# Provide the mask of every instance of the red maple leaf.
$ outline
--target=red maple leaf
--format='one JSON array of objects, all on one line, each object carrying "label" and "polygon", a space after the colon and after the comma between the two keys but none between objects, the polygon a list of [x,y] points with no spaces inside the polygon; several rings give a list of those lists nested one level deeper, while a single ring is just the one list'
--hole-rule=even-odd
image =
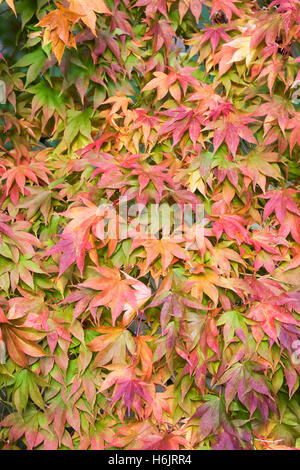
[{"label": "red maple leaf", "polygon": [[[101,276],[91,279],[89,279],[77,286],[80,288],[88,288],[93,290],[100,291],[90,302],[90,308],[101,306],[108,306],[111,310],[113,325],[115,324],[116,320],[123,310],[126,310],[129,306],[133,311],[137,312],[141,302],[138,296],[139,290],[142,290],[144,294],[145,287],[143,283],[125,273],[125,279],[122,279],[120,272],[117,268],[111,269],[107,267],[94,268]],[[142,304],[146,300],[145,296],[142,296]],[[151,291],[146,288],[149,296]]]},{"label": "red maple leaf", "polygon": [[161,20],[156,22],[152,22],[152,23],[148,31],[144,34],[143,40],[153,39],[153,54],[156,54],[160,50],[162,46],[165,46],[167,52],[169,52],[171,48],[172,41],[172,37],[176,36],[175,32],[169,22],[165,20]]},{"label": "red maple leaf", "polygon": [[258,144],[252,132],[247,124],[255,122],[254,118],[247,115],[236,112],[229,112],[227,115],[223,116],[214,122],[210,122],[203,130],[210,130],[214,129],[213,140],[214,153],[216,152],[224,140],[233,156],[235,157],[240,142],[240,138],[244,139],[244,140],[253,144]]}]

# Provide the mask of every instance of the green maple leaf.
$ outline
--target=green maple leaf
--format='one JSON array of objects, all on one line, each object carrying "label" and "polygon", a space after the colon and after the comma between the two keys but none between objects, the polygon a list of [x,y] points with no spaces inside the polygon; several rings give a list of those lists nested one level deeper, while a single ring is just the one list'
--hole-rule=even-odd
[{"label": "green maple leaf", "polygon": [[249,319],[245,318],[241,313],[236,310],[228,310],[220,316],[216,322],[216,326],[224,325],[223,333],[226,343],[230,343],[235,334],[242,339],[244,343],[248,336],[248,331],[247,324],[254,324],[254,322],[249,322]]},{"label": "green maple leaf", "polygon": [[38,48],[30,53],[24,55],[14,66],[17,67],[28,67],[27,71],[26,78],[25,88],[37,78],[43,69],[45,65],[47,57],[42,48]]},{"label": "green maple leaf", "polygon": [[65,99],[64,95],[57,90],[51,87],[48,82],[44,80],[29,88],[30,89],[26,90],[34,95],[32,102],[32,114],[34,114],[40,109],[42,109],[47,123],[48,119],[56,113],[63,119],[65,119],[66,112],[65,109]]},{"label": "green maple leaf", "polygon": [[80,134],[90,139],[91,137],[91,117],[93,112],[91,108],[88,108],[83,111],[72,110],[68,110],[67,115],[67,121],[64,136],[67,145],[70,146],[73,141],[78,134]]}]

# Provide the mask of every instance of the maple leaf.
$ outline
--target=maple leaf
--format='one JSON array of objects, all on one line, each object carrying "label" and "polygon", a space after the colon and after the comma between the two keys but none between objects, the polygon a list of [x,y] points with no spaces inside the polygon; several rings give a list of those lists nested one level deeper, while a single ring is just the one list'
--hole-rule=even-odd
[{"label": "maple leaf", "polygon": [[189,9],[194,17],[195,17],[197,23],[199,22],[199,18],[201,14],[202,10],[202,4],[204,3],[203,0],[180,0],[179,5],[179,12],[180,22],[182,22],[183,18]]},{"label": "maple leaf", "polygon": [[94,292],[87,288],[85,289],[81,289],[77,291],[72,293],[64,299],[63,304],[67,303],[71,303],[75,302],[74,310],[73,311],[73,315],[75,319],[78,317],[87,309],[91,312],[93,319],[96,320],[97,307],[90,307],[89,305],[94,297]]},{"label": "maple leaf", "polygon": [[191,342],[190,343],[189,348],[191,351],[198,343],[205,358],[207,358],[208,346],[218,357],[220,356],[219,347],[219,332],[216,325],[215,319],[211,316],[206,314],[204,315],[198,313],[192,312],[187,313],[187,320],[189,325],[188,330],[188,336],[187,341]]},{"label": "maple leaf", "polygon": [[169,290],[165,291],[158,291],[156,294],[154,299],[148,307],[154,307],[162,304],[160,315],[160,319],[162,331],[162,334],[165,334],[167,326],[172,316],[179,318],[182,318],[188,307],[193,308],[200,309],[205,309],[206,307],[191,299],[184,295],[180,292],[178,287],[174,286]]},{"label": "maple leaf", "polygon": [[239,245],[243,242],[249,242],[249,232],[245,229],[244,224],[245,226],[245,220],[240,216],[232,214],[224,214],[214,222],[212,229],[216,236],[218,241],[224,231],[227,234],[229,238],[236,240]]},{"label": "maple leaf", "polygon": [[283,237],[285,237],[290,233],[296,242],[300,243],[299,232],[299,221],[300,211],[293,197],[296,193],[295,189],[289,188],[281,190],[275,190],[269,191],[265,194],[260,196],[261,198],[270,200],[264,205],[264,219],[265,221],[274,210],[277,219],[280,225],[280,228],[278,234]]},{"label": "maple leaf", "polygon": [[282,260],[282,256],[279,255],[275,256],[262,250],[257,253],[257,254],[255,258],[254,269],[259,270],[263,265],[267,271],[271,274],[274,273],[275,267],[275,262],[278,261]]},{"label": "maple leaf", "polygon": [[42,187],[30,187],[28,189],[29,195],[25,196],[22,200],[17,206],[24,209],[28,209],[27,216],[29,220],[39,211],[40,211],[44,218],[45,224],[49,223],[48,222],[49,214],[51,214],[51,204],[52,198],[57,199],[61,199],[55,192],[50,189]]},{"label": "maple leaf", "polygon": [[[135,294],[137,302],[138,308],[140,308],[148,301],[151,296],[151,289],[142,283],[135,283],[132,285],[135,291]],[[134,307],[127,302],[124,305],[123,325],[126,326],[135,314],[136,313]],[[124,272],[125,277],[130,280],[130,276],[126,273]]]},{"label": "maple leaf", "polygon": [[[26,87],[35,80],[42,71],[45,65],[46,61],[46,56],[42,49],[38,49],[28,54],[27,54],[17,61],[15,65],[17,67],[28,67],[26,78],[26,82],[25,87]],[[36,88],[39,89],[39,87]]]},{"label": "maple leaf", "polygon": [[[198,249],[202,257],[207,250],[212,254],[213,247],[209,239],[209,237],[213,236],[211,229],[203,228],[203,224],[195,224],[190,227],[186,226],[182,227],[182,231],[184,234],[185,242],[185,246],[186,250],[193,249]],[[176,235],[177,230],[176,228],[175,233]]]},{"label": "maple leaf", "polygon": [[[35,252],[34,247],[40,248],[41,244],[38,238],[31,234],[25,231],[31,224],[25,221],[21,222],[15,222],[12,229],[8,224],[4,223],[11,220],[11,217],[7,215],[0,212],[0,234],[3,234],[8,243],[11,244],[16,245],[19,251],[25,255],[35,256]],[[1,237],[0,241],[2,241]]]},{"label": "maple leaf", "polygon": [[190,74],[195,70],[191,67],[183,67],[178,72],[172,71],[168,74],[161,72],[154,72],[154,76],[157,77],[148,82],[147,85],[140,91],[144,91],[151,90],[157,87],[157,100],[162,99],[169,91],[173,98],[180,104],[181,98],[181,91],[179,86],[176,82],[178,81],[182,87],[185,95],[188,85],[198,86],[199,83],[197,79]]},{"label": "maple leaf", "polygon": [[154,129],[158,127],[159,121],[155,114],[153,116],[149,114],[150,113],[146,110],[139,108],[138,108],[134,110],[134,117],[132,118],[131,127],[133,129],[142,129],[144,140],[145,145],[147,146],[148,140],[152,129]]},{"label": "maple leaf", "polygon": [[226,27],[217,24],[212,26],[208,26],[203,29],[204,35],[202,31],[199,33],[193,34],[192,38],[187,40],[185,44],[192,46],[189,54],[191,58],[198,53],[201,52],[202,46],[206,41],[210,41],[213,53],[214,53],[221,39],[227,43],[232,39],[227,32],[230,28]]},{"label": "maple leaf", "polygon": [[296,289],[295,291],[292,291],[282,294],[282,303],[290,310],[295,310],[299,315],[300,309],[299,298],[300,294],[299,290]]},{"label": "maple leaf", "polygon": [[185,437],[182,435],[184,431],[175,431],[171,432],[166,431],[165,433],[158,433],[147,435],[144,439],[143,445],[141,450],[179,450],[181,446],[187,447],[188,443]]},{"label": "maple leaf", "polygon": [[212,265],[220,268],[221,272],[229,276],[231,270],[231,266],[230,262],[236,262],[246,267],[246,263],[242,259],[238,253],[229,247],[231,242],[221,242],[213,247],[211,253],[211,257]]},{"label": "maple leaf", "polygon": [[131,410],[134,407],[140,417],[141,415],[141,407],[142,403],[141,398],[147,402],[152,402],[152,397],[148,388],[149,384],[136,377],[134,368],[130,367],[126,367],[118,365],[105,367],[112,371],[107,376],[101,385],[100,390],[102,392],[115,385],[113,396],[111,400],[112,405],[121,399],[121,408],[123,404],[127,407],[128,414]]},{"label": "maple leaf", "polygon": [[[76,39],[76,43],[79,44],[85,41],[95,40],[95,46],[91,50],[91,55],[95,65],[99,57],[109,48],[114,55],[120,63],[121,59],[121,52],[118,41],[116,40],[108,30],[96,30],[96,38],[92,31],[84,30],[86,31],[81,32]],[[105,87],[106,86],[101,76],[101,71],[104,72],[104,68],[100,67],[98,72],[92,75],[91,79],[97,83],[99,83]],[[116,82],[116,76],[115,72],[120,70],[120,66],[112,65],[110,69],[110,73]]]},{"label": "maple leaf", "polygon": [[253,190],[258,184],[265,193],[267,177],[273,178],[277,180],[282,179],[280,169],[276,162],[280,161],[279,160],[279,155],[274,152],[269,152],[263,147],[258,146],[246,154],[238,157],[239,163],[239,168],[244,176],[245,185],[247,189],[252,180]]},{"label": "maple leaf", "polygon": [[275,43],[276,38],[280,32],[281,26],[281,18],[277,11],[269,11],[267,15],[265,11],[262,10],[257,13],[255,21],[257,26],[254,31],[251,38],[251,47],[256,47],[264,40],[267,45],[271,45]]},{"label": "maple leaf", "polygon": [[122,427],[118,429],[110,443],[111,446],[120,447],[127,449],[141,449],[143,442],[144,437],[151,432],[153,433],[155,428],[153,424],[149,420],[145,420],[123,425]]},{"label": "maple leaf", "polygon": [[275,267],[274,260],[282,260],[283,258],[281,255],[280,250],[275,246],[280,245],[288,247],[289,245],[285,238],[276,236],[276,234],[266,228],[265,230],[261,231],[253,231],[251,234],[252,242],[254,246],[257,253],[255,260],[255,269],[259,269],[263,264],[270,273],[274,272]]},{"label": "maple leaf", "polygon": [[257,373],[254,373],[250,365],[237,362],[222,374],[220,379],[218,379],[218,384],[226,384],[225,389],[225,394],[226,410],[228,410],[230,404],[236,395],[237,394],[239,399],[250,412],[251,416],[254,412],[258,405],[265,421],[267,417],[269,407],[273,408],[272,399],[267,385],[263,377]]},{"label": "maple leaf", "polygon": [[273,143],[276,139],[276,135],[272,131],[276,124],[278,123],[280,129],[283,134],[285,133],[285,130],[289,122],[289,118],[293,111],[293,109],[291,105],[285,98],[275,94],[271,96],[263,95],[261,96],[267,101],[263,103],[256,109],[254,116],[265,116],[263,127],[264,127],[264,133],[266,136],[263,144],[269,144]]},{"label": "maple leaf", "polygon": [[90,446],[92,450],[104,450],[106,446],[105,443],[111,443],[114,437],[114,432],[113,427],[115,423],[113,419],[108,416],[105,416],[95,422],[94,426],[90,429],[88,434],[81,435],[80,439],[80,443],[79,450],[87,450]]},{"label": "maple leaf", "polygon": [[84,261],[86,250],[92,247],[91,240],[91,231],[94,236],[103,239],[104,235],[104,219],[106,216],[115,218],[115,213],[111,205],[103,206],[100,208],[87,199],[83,198],[82,202],[86,205],[74,207],[66,211],[63,215],[72,219],[65,228],[61,236],[61,240],[47,251],[43,256],[47,256],[63,252],[65,254],[60,257],[59,276],[76,260],[78,268],[82,274],[84,265]]},{"label": "maple leaf", "polygon": [[110,15],[112,14],[108,8],[103,0],[68,0],[69,5],[69,9],[73,12],[79,15],[84,24],[88,26],[96,37],[96,32],[95,28],[96,24],[96,13]]},{"label": "maple leaf", "polygon": [[27,161],[24,161],[17,166],[7,170],[5,172],[2,176],[2,179],[6,180],[5,185],[6,195],[10,194],[12,201],[17,205],[19,198],[19,191],[23,196],[25,193],[25,188],[26,178],[32,181],[38,185],[39,184],[38,177],[45,183],[49,184],[48,174],[51,174],[50,170],[41,162],[36,162],[32,161],[29,165]]},{"label": "maple leaf", "polygon": [[251,48],[251,35],[240,36],[226,43],[221,46],[219,51],[214,54],[213,60],[214,64],[219,64],[219,77],[221,77],[226,73],[227,73],[234,63],[237,62],[245,61],[246,68],[249,69],[251,65],[257,56],[258,52],[256,48]]},{"label": "maple leaf", "polygon": [[[121,407],[123,403],[127,406],[128,413],[130,413],[132,406],[134,406],[139,414],[141,410],[141,398],[146,401],[150,401],[152,400],[151,396],[146,388],[145,388],[148,384],[139,379],[129,380],[124,379],[122,380],[118,380],[118,386],[115,392],[111,401],[112,405],[116,402],[121,398]],[[100,389],[103,390],[103,387]]]},{"label": "maple leaf", "polygon": [[94,352],[98,352],[95,358],[94,365],[97,367],[104,365],[112,361],[113,364],[120,363],[126,363],[126,349],[133,355],[135,348],[135,344],[131,334],[127,329],[118,327],[99,327],[94,330],[102,334],[88,343],[88,348]]},{"label": "maple leaf", "polygon": [[152,35],[153,37],[153,54],[156,54],[160,50],[162,46],[165,46],[167,52],[169,52],[171,48],[172,41],[172,37],[175,37],[175,32],[169,22],[165,20],[160,20],[160,21],[152,23],[148,31],[144,34],[143,40],[152,39]]},{"label": "maple leaf", "polygon": [[[18,290],[21,295],[20,297],[14,297],[9,300],[8,305],[9,308],[8,313],[8,319],[17,319],[23,317],[25,326],[41,329],[43,324],[42,319],[46,309],[44,297],[43,293],[39,291],[33,294],[31,291],[24,290],[20,288]],[[24,319],[24,314],[26,316]]]},{"label": "maple leaf", "polygon": [[274,86],[274,84],[278,76],[281,78],[282,82],[286,84],[287,86],[285,75],[285,70],[284,63],[280,60],[275,60],[273,59],[270,64],[266,65],[260,73],[257,78],[257,80],[260,80],[267,76],[267,82],[270,93],[271,94],[272,94],[272,90]]},{"label": "maple leaf", "polygon": [[90,140],[91,136],[91,123],[90,118],[91,120],[92,110],[88,108],[82,111],[72,110],[67,110],[67,125],[65,129],[64,136],[65,141],[68,146],[73,142],[76,136],[81,135],[85,137]]},{"label": "maple leaf", "polygon": [[[113,134],[108,132],[104,132],[104,133],[100,135],[100,137],[95,140],[91,143],[86,146],[82,149],[78,150],[77,153],[79,156],[83,156],[89,152],[93,149],[95,149],[98,154],[103,143],[108,141],[110,137],[113,137]],[[113,157],[109,154],[102,154],[110,158]]]},{"label": "maple leaf", "polygon": [[[84,396],[92,409],[95,405],[96,399],[96,393],[97,389],[101,384],[101,380],[98,374],[94,371],[88,368],[87,368],[91,359],[92,353],[86,349],[85,352],[90,353],[86,355],[87,359],[87,363],[82,365],[84,366],[80,369],[78,367],[78,372],[80,371],[80,375],[77,374],[77,368],[74,372],[72,378],[68,381],[68,385],[72,385],[68,395],[68,399],[71,403],[72,407],[76,405],[77,401],[82,399]],[[84,411],[88,411],[88,408],[81,403],[84,406],[78,407]]]},{"label": "maple leaf", "polygon": [[65,426],[66,422],[75,430],[80,434],[80,416],[77,407],[72,405],[68,399],[65,387],[64,386],[60,388],[60,393],[58,393],[49,401],[49,405],[45,413],[48,423],[49,424],[53,423],[53,427],[55,431],[55,435],[57,436],[59,444],[62,442],[65,430]]},{"label": "maple leaf", "polygon": [[123,11],[117,9],[118,5],[116,3],[111,20],[111,26],[110,28],[111,32],[115,30],[117,28],[123,32],[128,34],[133,38],[134,37],[134,33],[131,25],[129,21],[127,20],[130,20],[130,16]]},{"label": "maple leaf", "polygon": [[185,289],[189,290],[193,297],[199,299],[200,302],[202,302],[204,292],[217,306],[219,296],[217,286],[220,282],[218,273],[216,272],[216,268],[208,268],[201,266],[195,268],[191,266],[190,270],[192,273],[195,272],[197,273],[191,275],[188,280],[185,284]]},{"label": "maple leaf", "polygon": [[194,421],[196,418],[200,418],[199,427],[199,438],[202,442],[209,434],[214,433],[218,430],[222,423],[225,419],[225,407],[222,399],[216,396],[210,395],[205,396],[206,401],[199,406],[194,414],[191,418]]},{"label": "maple leaf", "polygon": [[[47,328],[44,328],[50,331],[47,335],[47,340],[51,354],[53,354],[57,345],[59,339],[61,338],[69,344],[72,340],[70,334],[63,325],[65,322],[64,318],[58,317],[56,312],[51,311],[47,318]],[[74,328],[73,333],[74,335]]]},{"label": "maple leaf", "polygon": [[48,386],[48,383],[42,378],[28,369],[22,369],[17,373],[14,388],[14,399],[18,412],[20,413],[27,408],[28,400],[29,397],[40,409],[44,410],[44,405],[41,393],[40,392],[39,386],[44,388]]},{"label": "maple leaf", "polygon": [[241,11],[237,8],[236,3],[238,3],[238,1],[234,0],[212,0],[212,7],[210,16],[212,17],[214,15],[220,10],[224,12],[229,22],[231,21],[232,15],[233,14],[234,14],[239,17],[241,17]]},{"label": "maple leaf", "polygon": [[149,267],[160,255],[161,261],[162,270],[164,273],[172,262],[174,257],[180,259],[186,260],[190,257],[179,244],[177,240],[173,239],[171,237],[159,239],[154,239],[148,240],[143,238],[143,234],[141,234],[141,238],[136,238],[132,244],[131,251],[140,246],[143,246],[146,252],[146,259],[141,268],[142,275],[146,273],[149,269]]},{"label": "maple leaf", "polygon": [[22,367],[27,367],[28,365],[27,355],[34,357],[44,357],[46,354],[42,347],[36,343],[45,337],[45,333],[36,330],[32,328],[22,326],[22,319],[14,320],[9,320],[6,318],[2,309],[0,309],[0,328],[2,337],[7,349],[8,353],[15,362]]},{"label": "maple leaf", "polygon": [[162,194],[164,187],[164,183],[168,183],[168,186],[175,189],[175,185],[172,177],[168,174],[168,170],[158,165],[156,166],[142,165],[138,163],[135,163],[132,165],[133,169],[129,174],[129,176],[134,175],[138,175],[139,191],[139,195],[141,195],[143,191],[151,181],[155,187],[157,191],[155,198],[156,203],[158,204],[162,198]]},{"label": "maple leaf", "polygon": [[184,134],[188,129],[189,135],[194,146],[199,139],[201,139],[201,125],[205,125],[205,119],[201,111],[202,110],[195,110],[186,106],[181,106],[177,108],[162,112],[161,114],[170,117],[159,129],[159,135],[167,134],[172,132],[173,143],[174,147],[179,142]]},{"label": "maple leaf", "polygon": [[216,94],[215,88],[213,84],[208,84],[203,82],[199,82],[197,86],[195,84],[195,92],[188,97],[187,101],[195,101],[200,102],[200,110],[205,111],[209,109],[215,109],[218,104],[223,104],[225,103],[222,97],[217,93]]},{"label": "maple leaf", "polygon": [[269,199],[264,208],[264,221],[274,210],[278,221],[281,224],[283,224],[286,216],[286,211],[290,211],[300,217],[300,212],[295,201],[292,196],[296,194],[296,191],[291,188],[281,190],[275,190],[269,191],[265,194],[261,196],[264,199]]},{"label": "maple leaf", "polygon": [[257,144],[257,142],[251,131],[246,125],[255,121],[255,119],[249,116],[236,112],[230,112],[225,116],[224,116],[213,123],[209,123],[203,130],[209,130],[214,129],[213,142],[214,154],[220,146],[224,140],[233,156],[235,157],[241,138],[253,144]]},{"label": "maple leaf", "polygon": [[226,343],[228,344],[233,340],[235,333],[244,343],[248,337],[248,328],[247,326],[249,322],[239,311],[235,310],[229,310],[225,312],[217,319],[216,324],[217,326],[224,325],[223,330],[224,338]]},{"label": "maple leaf", "polygon": [[137,312],[139,308],[137,294],[140,289],[144,289],[144,285],[139,281],[128,275],[125,276],[125,279],[122,279],[119,270],[115,268],[111,269],[107,267],[100,267],[95,270],[101,275],[96,278],[88,280],[78,285],[79,288],[87,288],[99,291],[102,291],[94,297],[90,304],[90,307],[97,307],[101,305],[108,306],[111,310],[113,325],[115,325],[116,320],[127,306],[127,304],[131,306],[134,311]]},{"label": "maple leaf", "polygon": [[71,27],[81,18],[80,14],[71,11],[58,4],[58,8],[47,14],[36,26],[46,27],[44,34],[44,44],[52,43],[52,48],[59,63],[60,63],[66,46],[76,48],[76,43],[75,38],[71,31]]},{"label": "maple leaf", "polygon": [[116,92],[118,93],[114,96],[112,96],[102,103],[105,104],[110,104],[112,103],[113,105],[109,113],[109,116],[113,116],[121,109],[124,114],[126,114],[127,110],[129,104],[133,102],[131,98],[126,96],[120,92]]},{"label": "maple leaf", "polygon": [[43,124],[42,128],[44,129],[51,118],[54,117],[53,133],[56,131],[59,117],[65,120],[66,115],[65,98],[63,94],[59,94],[58,90],[49,86],[49,84],[45,81],[44,81],[32,86],[27,89],[28,92],[33,94],[31,118],[37,114],[40,109],[42,110],[43,120]]},{"label": "maple leaf", "polygon": [[[287,311],[284,307],[278,306],[271,303],[263,302],[255,306],[251,307],[247,315],[250,319],[259,323],[256,327],[256,325],[252,326],[253,334],[258,344],[261,341],[264,333],[272,340],[278,344],[278,335],[279,333],[277,327],[281,323],[291,325],[295,325],[299,326],[300,324],[292,315],[291,313]],[[275,321],[280,323],[276,325]]]},{"label": "maple leaf", "polygon": [[12,290],[14,291],[19,283],[19,279],[22,279],[23,282],[32,288],[34,288],[34,282],[32,277],[31,272],[38,273],[46,273],[39,264],[35,262],[31,255],[26,255],[18,254],[18,264],[11,263],[7,263],[6,271],[10,273],[10,279]]},{"label": "maple leaf", "polygon": [[[10,428],[9,436],[12,442],[16,441],[24,435],[28,444],[28,448],[31,450],[41,444],[44,440],[50,444],[51,438],[50,438],[48,442],[47,435],[51,436],[51,432],[49,428],[49,433],[45,434],[48,430],[46,422],[44,433],[39,426],[39,421],[43,419],[41,414],[43,413],[37,412],[36,407],[30,406],[23,412],[22,416],[22,420],[20,420],[20,413],[12,413],[7,416],[1,422],[1,426],[6,426]],[[57,441],[55,446],[55,442],[47,448],[57,449]]]},{"label": "maple leaf", "polygon": [[156,12],[158,11],[168,19],[166,5],[166,0],[138,0],[134,5],[134,7],[145,6],[146,6],[145,12],[147,18],[153,18]]}]

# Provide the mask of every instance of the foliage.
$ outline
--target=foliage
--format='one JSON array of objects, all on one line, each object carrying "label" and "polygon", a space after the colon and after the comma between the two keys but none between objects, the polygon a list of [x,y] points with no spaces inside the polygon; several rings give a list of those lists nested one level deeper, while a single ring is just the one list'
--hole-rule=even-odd
[{"label": "foliage", "polygon": [[[14,25],[13,43],[2,43],[0,58],[0,79],[6,84],[6,102],[0,105],[0,167],[1,187],[0,236],[0,383],[2,400],[0,436],[1,449],[283,449],[300,447],[299,366],[300,306],[300,207],[299,184],[300,108],[295,93],[299,79],[300,0],[255,1],[221,0],[8,0],[0,5],[1,20]],[[180,238],[149,240],[141,237],[102,237],[102,228],[126,196],[132,204],[204,204],[204,238],[198,238],[194,226]],[[136,214],[128,219],[131,227],[135,224]]]}]

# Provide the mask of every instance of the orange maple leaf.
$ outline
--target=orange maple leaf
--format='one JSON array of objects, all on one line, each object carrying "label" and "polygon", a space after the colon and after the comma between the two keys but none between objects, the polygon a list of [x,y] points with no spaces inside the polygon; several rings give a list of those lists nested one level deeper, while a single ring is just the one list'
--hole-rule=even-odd
[{"label": "orange maple leaf", "polygon": [[75,38],[71,31],[71,27],[81,18],[80,14],[71,11],[58,4],[58,8],[47,14],[36,26],[46,27],[44,34],[44,43],[45,45],[51,42],[53,51],[60,65],[60,63],[66,46],[69,47],[74,47],[76,50],[76,45]]},{"label": "orange maple leaf", "polygon": [[110,11],[103,0],[69,0],[69,9],[74,12],[80,15],[81,19],[91,30],[96,37],[96,32],[95,28],[96,24],[96,13],[112,15]]}]

